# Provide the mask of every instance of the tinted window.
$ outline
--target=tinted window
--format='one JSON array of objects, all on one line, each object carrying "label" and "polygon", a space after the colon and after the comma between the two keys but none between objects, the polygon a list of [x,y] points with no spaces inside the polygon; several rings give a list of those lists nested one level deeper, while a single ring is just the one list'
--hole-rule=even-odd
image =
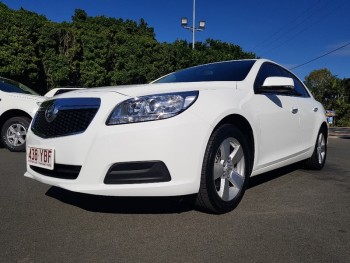
[{"label": "tinted window", "polygon": [[291,92],[285,92],[280,95],[298,96],[303,97],[310,97],[310,96],[305,88],[298,78],[296,77],[291,73],[283,68],[282,68],[277,65],[270,63],[264,63],[261,67],[257,76],[256,80],[254,84],[254,89],[257,90],[263,85],[263,83],[267,77],[274,77],[272,76],[281,77],[285,77],[292,78],[294,82],[294,88]]},{"label": "tinted window", "polygon": [[241,81],[245,79],[256,60],[245,60],[241,61],[232,61],[203,65],[182,70],[168,75],[152,83],[160,83],[183,82],[192,82],[215,81]]},{"label": "tinted window", "polygon": [[294,83],[294,90],[289,93],[288,95],[304,97],[310,97],[310,96],[307,91],[303,85],[299,80],[298,78],[293,75],[293,74],[289,72],[284,69],[282,69],[283,75],[284,77],[288,77],[293,79]]},{"label": "tinted window", "polygon": [[257,90],[262,86],[264,82],[267,77],[280,77],[282,76],[282,72],[280,68],[276,65],[271,63],[264,63],[261,67],[259,71],[256,79],[254,85],[254,89]]},{"label": "tinted window", "polygon": [[34,95],[38,95],[38,94],[26,86],[18,82],[14,81],[8,79],[0,78],[0,90],[5,92],[14,93],[21,93]]}]

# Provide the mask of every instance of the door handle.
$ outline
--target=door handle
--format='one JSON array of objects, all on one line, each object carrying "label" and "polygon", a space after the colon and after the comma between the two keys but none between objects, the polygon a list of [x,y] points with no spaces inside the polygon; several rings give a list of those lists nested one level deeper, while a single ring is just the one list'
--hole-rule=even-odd
[{"label": "door handle", "polygon": [[298,113],[298,108],[294,108],[294,106],[291,110],[292,113],[294,114]]},{"label": "door handle", "polygon": [[318,110],[317,106],[316,108],[315,106],[313,109],[314,112],[317,112]]}]

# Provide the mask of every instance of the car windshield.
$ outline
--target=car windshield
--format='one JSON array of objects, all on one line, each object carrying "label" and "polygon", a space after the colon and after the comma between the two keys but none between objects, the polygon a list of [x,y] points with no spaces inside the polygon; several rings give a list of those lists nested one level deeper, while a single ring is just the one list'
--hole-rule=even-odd
[{"label": "car windshield", "polygon": [[28,87],[18,82],[11,80],[3,78],[0,78],[0,90],[5,92],[14,93],[19,93],[35,95],[40,95]]},{"label": "car windshield", "polygon": [[240,61],[229,61],[210,64],[202,65],[178,71],[165,76],[153,82],[154,83],[161,83],[184,82],[196,82],[219,81],[241,81],[245,79],[256,60],[242,60]]}]

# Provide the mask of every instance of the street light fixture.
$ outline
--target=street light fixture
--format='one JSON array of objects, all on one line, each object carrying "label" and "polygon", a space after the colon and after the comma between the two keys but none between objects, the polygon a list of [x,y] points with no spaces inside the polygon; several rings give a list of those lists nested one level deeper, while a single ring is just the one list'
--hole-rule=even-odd
[{"label": "street light fixture", "polygon": [[182,18],[181,21],[181,26],[186,27],[188,24],[188,19],[186,18]]},{"label": "street light fixture", "polygon": [[195,0],[193,0],[193,21],[192,26],[188,26],[188,19],[185,17],[181,19],[181,26],[186,29],[188,29],[192,31],[192,49],[196,48],[195,47],[195,32],[198,31],[203,31],[205,28],[205,21],[201,21],[199,22],[199,26],[197,29],[195,26]]},{"label": "street light fixture", "polygon": [[200,21],[199,24],[199,28],[200,30],[204,30],[205,28],[205,21]]}]

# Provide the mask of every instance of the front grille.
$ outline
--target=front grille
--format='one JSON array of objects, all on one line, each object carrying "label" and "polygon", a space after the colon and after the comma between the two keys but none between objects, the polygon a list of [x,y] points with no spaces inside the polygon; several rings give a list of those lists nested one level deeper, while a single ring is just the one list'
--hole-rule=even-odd
[{"label": "front grille", "polygon": [[36,115],[31,126],[31,130],[38,136],[45,138],[49,138],[72,135],[84,132],[86,130],[96,114],[100,105],[100,99],[96,98],[77,98],[73,99],[57,99],[43,102]]},{"label": "front grille", "polygon": [[53,170],[49,170],[47,169],[34,166],[30,166],[31,169],[40,174],[45,176],[57,178],[62,179],[68,179],[73,180],[77,178],[80,172],[82,166],[71,165],[55,164],[54,168]]},{"label": "front grille", "polygon": [[69,135],[84,132],[87,128],[97,111],[97,109],[83,109],[79,110],[66,110],[58,112],[56,119],[51,123],[47,122],[44,111],[39,111],[32,126],[32,131],[37,135],[45,138],[49,138]]}]

